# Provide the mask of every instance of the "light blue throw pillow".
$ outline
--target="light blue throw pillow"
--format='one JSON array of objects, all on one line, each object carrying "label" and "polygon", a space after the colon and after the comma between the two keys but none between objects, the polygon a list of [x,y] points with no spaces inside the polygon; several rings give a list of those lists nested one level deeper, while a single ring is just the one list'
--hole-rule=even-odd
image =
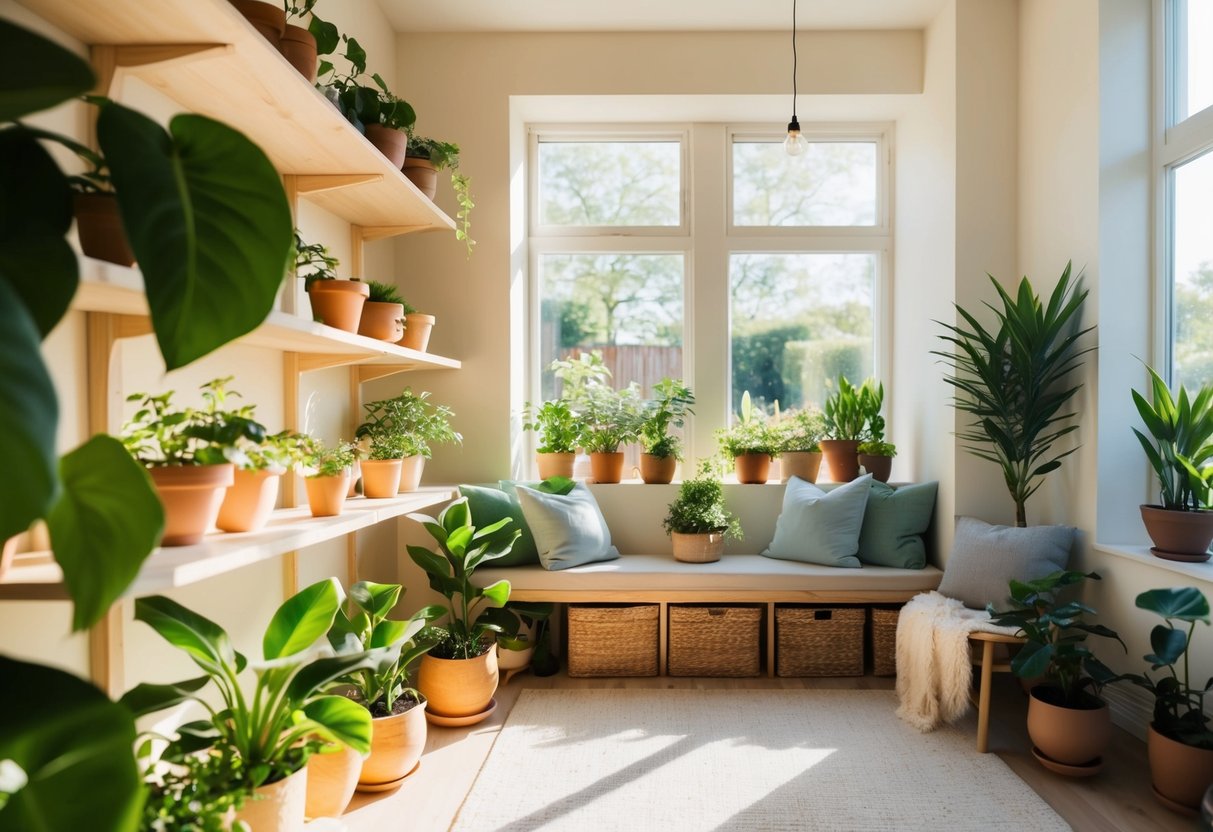
[{"label": "light blue throw pillow", "polygon": [[762,555],[769,557],[839,567],[860,568],[861,564],[858,558],[859,539],[872,480],[871,475],[866,475],[828,492],[796,477],[791,478],[786,487],[781,513],[777,521],[774,539]]},{"label": "light blue throw pillow", "polygon": [[583,483],[579,483],[566,495],[546,494],[517,483],[516,491],[525,519],[534,537],[539,559],[545,569],[553,571],[596,562],[619,558],[619,552],[611,543],[610,531],[593,495]]}]

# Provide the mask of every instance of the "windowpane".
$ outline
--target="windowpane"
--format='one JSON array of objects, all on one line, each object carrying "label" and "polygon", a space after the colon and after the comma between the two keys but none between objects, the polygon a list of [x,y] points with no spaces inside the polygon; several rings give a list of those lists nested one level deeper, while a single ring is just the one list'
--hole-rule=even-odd
[{"label": "windowpane", "polygon": [[856,383],[873,374],[873,321],[878,254],[872,253],[830,254],[808,253],[735,253],[730,256],[731,309],[731,404],[736,413],[743,393],[748,389],[755,403],[770,412],[776,399],[783,409],[811,404],[822,405],[827,394],[827,381],[843,374]]},{"label": "windowpane", "polygon": [[548,368],[553,360],[599,350],[613,377],[614,386],[621,389],[635,380],[646,394],[655,383],[666,377],[678,378],[683,376],[683,295],[684,259],[682,254],[543,254],[539,259],[541,303],[540,360],[542,371],[542,398],[548,400],[560,393]]},{"label": "windowpane", "polygon": [[877,224],[877,144],[873,142],[834,142],[810,141],[804,152],[796,157],[788,156],[780,142],[764,141],[735,141],[733,145],[733,217],[735,226],[873,226]]},{"label": "windowpane", "polygon": [[1177,54],[1173,56],[1173,77],[1176,121],[1181,121],[1213,104],[1213,0],[1173,0],[1176,28],[1175,46]]},{"label": "windowpane", "polygon": [[541,141],[538,146],[539,223],[548,226],[679,226],[681,222],[681,144],[676,141],[617,141],[603,142]]},{"label": "windowpane", "polygon": [[1190,388],[1213,382],[1213,232],[1213,151],[1174,169],[1174,235],[1172,261],[1174,282],[1173,383],[1181,382]]}]

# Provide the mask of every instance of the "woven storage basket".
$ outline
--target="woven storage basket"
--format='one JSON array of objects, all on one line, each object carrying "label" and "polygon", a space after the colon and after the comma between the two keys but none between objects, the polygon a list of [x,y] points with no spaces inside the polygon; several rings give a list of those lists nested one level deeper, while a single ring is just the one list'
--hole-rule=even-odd
[{"label": "woven storage basket", "polygon": [[659,606],[645,605],[614,607],[569,605],[568,610],[568,676],[573,677],[652,676],[658,675],[658,660]]},{"label": "woven storage basket", "polygon": [[875,676],[896,676],[896,634],[900,609],[870,608],[873,672]]},{"label": "woven storage basket", "polygon": [[863,608],[790,608],[776,609],[777,637],[777,672],[779,676],[862,676],[864,672],[864,635],[866,612]]},{"label": "woven storage basket", "polygon": [[670,606],[669,611],[669,642],[668,673],[674,676],[742,677],[758,675],[760,670],[760,635],[762,610],[754,607],[714,607]]}]

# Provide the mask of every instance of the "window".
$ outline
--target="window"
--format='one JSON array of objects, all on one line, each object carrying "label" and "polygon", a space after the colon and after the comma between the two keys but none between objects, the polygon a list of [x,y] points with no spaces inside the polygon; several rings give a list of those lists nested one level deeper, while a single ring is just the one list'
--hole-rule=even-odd
[{"label": "window", "polygon": [[878,196],[877,182],[878,146],[872,141],[812,141],[799,157],[788,156],[780,142],[737,139],[733,141],[733,225],[752,227],[875,226],[877,222]]},{"label": "window", "polygon": [[1169,96],[1172,109],[1171,123],[1179,123],[1213,104],[1213,0],[1171,0],[1170,46],[1172,83]]}]

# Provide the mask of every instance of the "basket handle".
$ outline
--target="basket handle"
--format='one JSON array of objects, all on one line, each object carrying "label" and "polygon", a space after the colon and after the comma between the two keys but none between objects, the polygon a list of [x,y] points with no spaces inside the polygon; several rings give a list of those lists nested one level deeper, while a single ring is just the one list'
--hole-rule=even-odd
[{"label": "basket handle", "polygon": [[827,609],[821,610],[814,610],[814,620],[828,620],[832,619],[832,614],[833,610]]}]

